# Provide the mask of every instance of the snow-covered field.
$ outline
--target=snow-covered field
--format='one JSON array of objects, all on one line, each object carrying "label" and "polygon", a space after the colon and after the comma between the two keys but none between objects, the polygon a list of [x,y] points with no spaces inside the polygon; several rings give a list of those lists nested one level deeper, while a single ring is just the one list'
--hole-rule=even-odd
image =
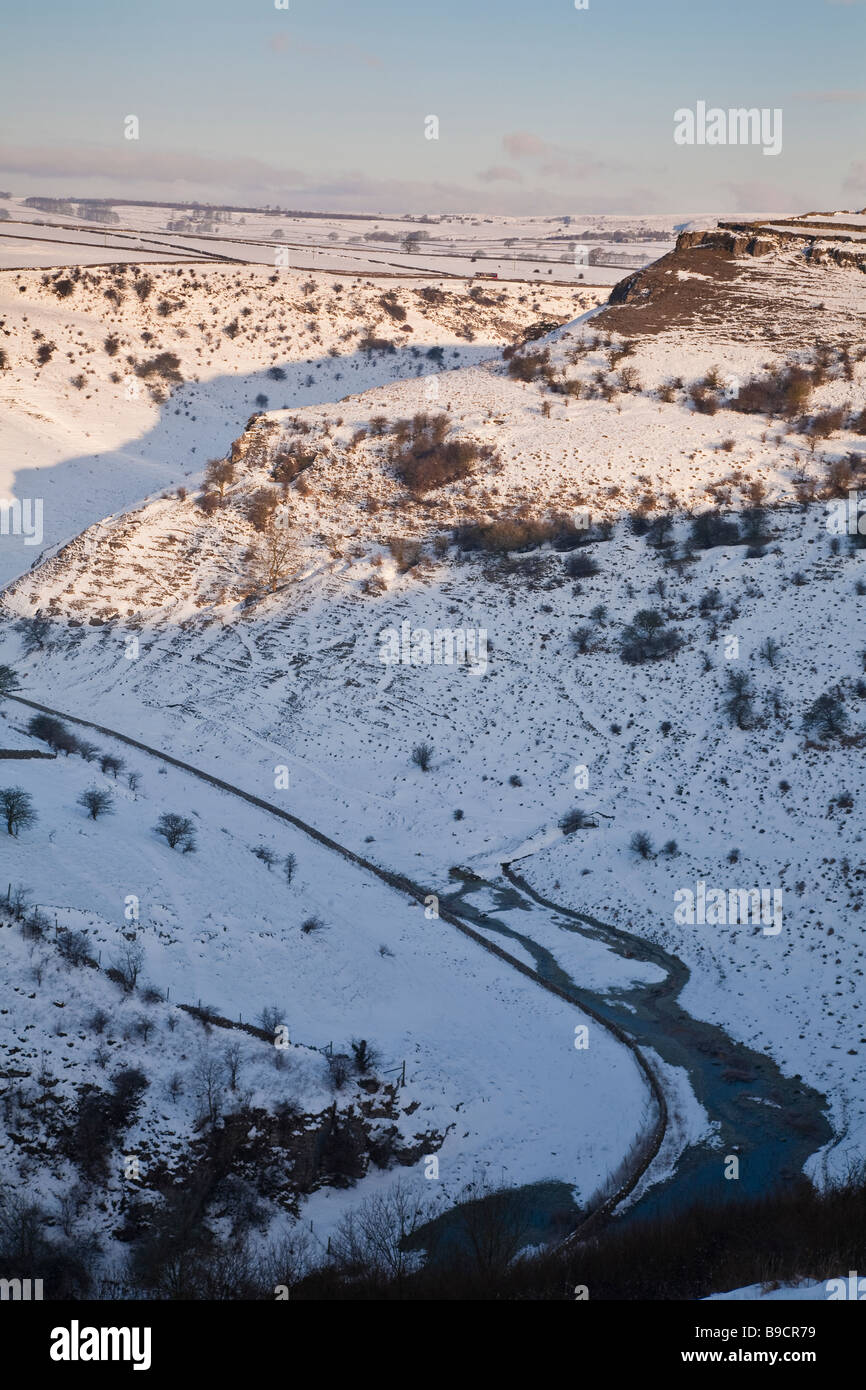
[{"label": "snow-covered field", "polygon": [[[624,272],[614,264],[588,265],[587,257],[592,249],[603,262],[623,253],[650,261],[672,249],[677,229],[711,227],[715,219],[704,216],[661,215],[648,218],[602,216],[521,218],[493,216],[443,215],[437,218],[330,216],[199,208],[180,209],[157,205],[115,205],[116,224],[102,226],[87,218],[87,209],[51,212],[29,207],[20,196],[0,202],[9,219],[0,221],[0,267],[50,266],[76,260],[88,264],[129,261],[224,258],[233,261],[335,273],[426,274],[465,277],[479,271],[509,279],[553,278],[570,284],[613,285]],[[411,252],[406,250],[406,237],[418,237]]]}]

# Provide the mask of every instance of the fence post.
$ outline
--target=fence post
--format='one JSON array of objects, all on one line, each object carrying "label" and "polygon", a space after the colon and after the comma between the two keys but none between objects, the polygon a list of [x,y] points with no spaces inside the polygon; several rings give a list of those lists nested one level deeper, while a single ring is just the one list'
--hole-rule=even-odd
[{"label": "fence post", "polygon": [[404,1058],[402,1065],[401,1083],[400,1081],[401,1088],[405,1086],[405,1070],[406,1064]]}]

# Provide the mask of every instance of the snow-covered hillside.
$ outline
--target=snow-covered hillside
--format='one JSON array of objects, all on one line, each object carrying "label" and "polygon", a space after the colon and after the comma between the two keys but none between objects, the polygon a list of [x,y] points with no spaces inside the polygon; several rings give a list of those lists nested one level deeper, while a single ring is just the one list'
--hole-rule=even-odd
[{"label": "snow-covered hillside", "polygon": [[[866,731],[866,680],[858,628],[866,587],[858,525],[833,525],[864,472],[866,282],[856,264],[764,226],[752,236],[695,233],[675,253],[549,335],[493,356],[488,346],[555,314],[549,301],[521,304],[486,285],[456,305],[407,286],[397,292],[419,346],[449,344],[444,356],[359,354],[352,314],[332,319],[353,350],[338,389],[312,397],[281,400],[282,382],[246,429],[221,437],[222,482],[110,515],[5,590],[0,658],[17,666],[27,697],[140,738],[295,814],[356,852],[446,894],[463,868],[494,882],[508,860],[545,896],[661,944],[692,971],[681,1002],[828,1096],[835,1141],[808,1165],[818,1181],[844,1171],[866,1141],[862,810],[858,773]],[[279,971],[291,977],[286,1001],[303,1042],[370,1031],[392,1061],[417,1048],[411,1082],[432,1128],[444,1133],[459,1102],[462,1127],[444,1138],[461,1179],[479,1159],[506,1163],[510,1182],[565,1177],[585,1196],[619,1161],[644,1120],[644,1092],[632,1060],[607,1038],[586,1078],[568,1051],[573,1014],[418,911],[396,913],[392,893],[314,847],[291,844],[302,866],[303,908],[334,924],[308,937],[295,929],[292,894],[250,854],[252,840],[286,846],[258,812],[247,830],[214,794],[201,792],[198,883],[183,860],[154,901],[147,968],[159,985],[198,976],[226,1014],[254,1013]],[[700,883],[729,892],[757,888],[780,894],[781,924],[682,921],[675,905]],[[112,892],[119,900],[171,853],[143,839],[158,807],[147,769],[147,806],[129,802]],[[98,823],[66,854],[52,880],[52,901],[111,921],[93,867]],[[592,988],[623,984],[624,969],[548,921],[543,944]],[[594,1138],[561,1164],[541,1115],[559,1136],[566,1110],[590,1118]],[[47,850],[28,833],[3,848],[37,892]],[[470,645],[470,660],[433,661],[435,632]],[[282,534],[291,546],[266,583],[262,555]],[[487,1097],[507,1097],[506,1118],[486,1127]],[[23,763],[45,796],[54,764]],[[380,289],[345,287],[366,314]],[[602,1094],[617,1096],[599,1131],[594,1108]],[[58,765],[64,783],[84,773],[73,756]],[[592,824],[563,831],[560,822],[578,808]],[[334,297],[317,287],[315,323]],[[186,328],[204,368],[209,345]],[[57,816],[75,797],[56,788]],[[172,771],[164,785],[191,799]]]},{"label": "snow-covered hillside", "polygon": [[537,322],[563,322],[598,301],[598,291],[536,286],[493,287],[482,298],[466,283],[445,284],[418,279],[374,281],[264,267],[183,265],[171,267],[130,265],[0,273],[0,449],[0,499],[39,500],[41,520],[25,534],[4,533],[0,539],[0,580],[5,581],[31,566],[44,550],[100,519],[170,487],[191,486],[212,454],[220,455],[256,409],[330,402],[377,384],[483,358]]}]

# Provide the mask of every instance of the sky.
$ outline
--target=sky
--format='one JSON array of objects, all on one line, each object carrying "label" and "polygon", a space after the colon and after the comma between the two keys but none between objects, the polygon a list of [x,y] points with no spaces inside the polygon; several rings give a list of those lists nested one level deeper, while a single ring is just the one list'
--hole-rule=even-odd
[{"label": "sky", "polygon": [[[782,212],[866,207],[866,0],[588,0],[584,9],[571,0],[304,0],[244,0],[0,0],[0,188],[19,194],[147,198],[335,211],[404,212],[479,211],[513,214]],[[766,156],[761,144],[676,144],[674,112],[709,107],[782,110],[782,151]]]}]

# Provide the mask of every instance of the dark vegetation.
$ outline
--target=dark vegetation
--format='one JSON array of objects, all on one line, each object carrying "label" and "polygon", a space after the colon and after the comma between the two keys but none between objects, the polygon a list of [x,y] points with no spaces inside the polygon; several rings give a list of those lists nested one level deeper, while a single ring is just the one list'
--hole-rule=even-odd
[{"label": "dark vegetation", "polygon": [[447,414],[432,415],[422,412],[409,419],[398,420],[392,427],[388,459],[398,479],[412,492],[422,493],[467,478],[482,460],[490,467],[499,461],[492,445],[481,443],[469,437],[448,438],[452,422]]},{"label": "dark vegetation", "polygon": [[[423,1270],[388,1279],[377,1268],[354,1268],[349,1279],[337,1264],[314,1272],[292,1289],[292,1299],[520,1300],[574,1301],[576,1288],[585,1286],[591,1300],[694,1300],[761,1281],[771,1286],[779,1283],[832,1278],[863,1267],[866,1244],[866,1184],[862,1172],[820,1193],[804,1177],[759,1198],[739,1200],[734,1196],[714,1203],[699,1203],[672,1216],[619,1223],[615,1217],[584,1242],[518,1261],[494,1257],[497,1251],[507,1251],[515,1220],[508,1209],[485,1215],[485,1238],[432,1260]],[[478,1258],[484,1250],[493,1252],[493,1259]]]}]

